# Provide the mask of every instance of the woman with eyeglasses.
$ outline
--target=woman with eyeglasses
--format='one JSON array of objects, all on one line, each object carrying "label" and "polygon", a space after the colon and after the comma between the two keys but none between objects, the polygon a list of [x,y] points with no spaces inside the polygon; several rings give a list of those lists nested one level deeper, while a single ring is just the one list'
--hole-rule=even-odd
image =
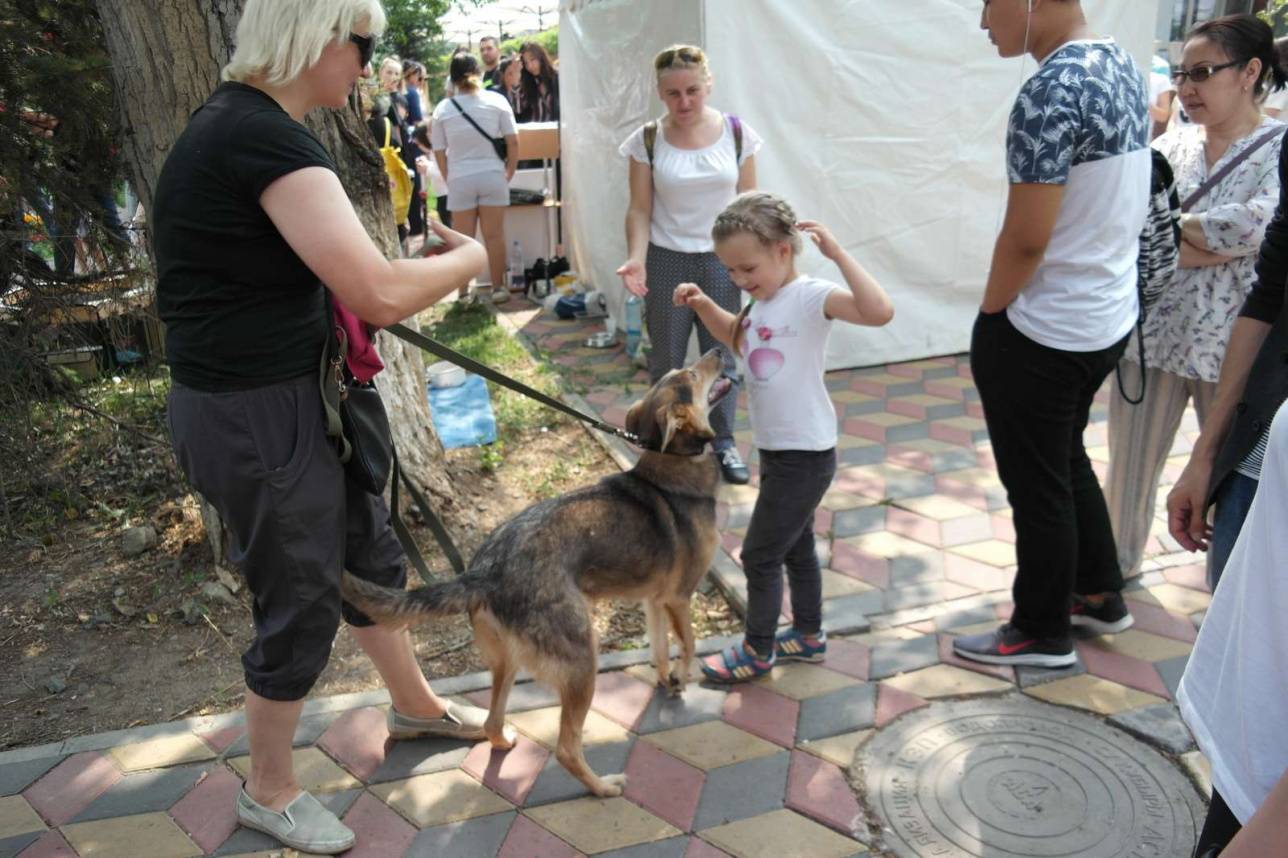
[{"label": "woman with eyeglasses", "polygon": [[[1194,124],[1171,129],[1152,143],[1172,165],[1183,207],[1179,270],[1143,323],[1145,367],[1140,367],[1136,343],[1130,344],[1119,366],[1124,389],[1134,397],[1144,383],[1144,399],[1138,405],[1127,402],[1117,387],[1109,394],[1109,468],[1105,490],[1123,572],[1139,568],[1153,525],[1158,484],[1187,403],[1193,402],[1202,427],[1212,406],[1231,329],[1255,278],[1254,260],[1279,197],[1278,159],[1285,125],[1263,115],[1259,105],[1268,90],[1281,88],[1286,79],[1275,50],[1271,28],[1251,14],[1212,19],[1193,28],[1186,39],[1180,64],[1173,75],[1178,97]],[[1256,485],[1256,469],[1248,468],[1224,482],[1216,498],[1217,526],[1208,560],[1209,585],[1215,587]],[[1208,181],[1230,165],[1234,167],[1213,185]]]},{"label": "woman with eyeglasses", "polygon": [[341,184],[334,160],[302,121],[315,108],[344,108],[386,22],[377,0],[247,0],[237,30],[235,51],[221,84],[189,121],[160,172],[151,217],[158,274],[158,303],[173,382],[168,404],[169,428],[178,460],[191,485],[219,510],[230,536],[229,556],[239,564],[253,598],[254,641],[242,656],[250,772],[235,802],[238,821],[304,853],[335,854],[353,846],[354,834],[326,807],[300,787],[292,767],[292,743],[305,698],[326,665],[341,618],[381,675],[390,693],[389,732],[395,739],[426,734],[481,739],[484,711],[437,698],[419,670],[409,633],[377,626],[340,599],[340,570],[389,586],[404,586],[404,558],[383,500],[349,481],[325,429],[318,368],[332,327],[324,290],[328,289],[359,318],[378,327],[395,323],[439,301],[483,268],[483,249],[470,238],[435,225],[447,251],[433,258],[388,260],[367,234]]},{"label": "woman with eyeglasses", "polygon": [[[690,308],[673,306],[672,295],[679,283],[694,282],[723,309],[736,314],[741,308],[740,292],[715,253],[711,232],[717,215],[740,193],[756,188],[755,157],[762,139],[745,123],[706,104],[713,82],[704,52],[696,46],[676,45],[660,52],[653,60],[658,94],[667,113],[635,130],[620,146],[619,153],[628,158],[630,199],[626,217],[627,261],[616,270],[630,294],[643,298],[651,348],[648,373],[655,382],[670,370],[683,367],[695,316]],[[716,436],[713,443],[725,480],[737,484],[749,483],[750,474],[733,442],[737,396],[728,394],[713,410],[709,419]],[[700,349],[721,348],[727,375],[736,376],[735,356],[698,324]]]}]

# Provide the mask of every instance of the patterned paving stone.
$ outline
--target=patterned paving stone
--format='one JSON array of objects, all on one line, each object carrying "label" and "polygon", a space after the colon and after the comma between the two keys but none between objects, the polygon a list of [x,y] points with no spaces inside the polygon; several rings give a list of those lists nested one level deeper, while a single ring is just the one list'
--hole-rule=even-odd
[{"label": "patterned paving stone", "polygon": [[949,581],[931,581],[902,587],[893,587],[885,592],[885,611],[889,613],[932,604],[938,604],[977,594],[978,589]]},{"label": "patterned paving stone", "polygon": [[[0,836],[0,856],[7,858],[17,855],[47,834],[57,832],[48,832],[45,828],[11,836]],[[66,855],[75,856],[69,846]]]},{"label": "patterned paving stone", "polygon": [[693,838],[684,835],[598,854],[597,858],[686,858],[686,854],[689,844]]},{"label": "patterned paving stone", "polygon": [[1142,590],[1126,590],[1122,593],[1126,599],[1158,605],[1178,614],[1191,614],[1205,610],[1210,602],[1210,596],[1205,593],[1168,583],[1165,583]]},{"label": "patterned paving stone", "polygon": [[945,556],[943,552],[938,551],[892,558],[889,562],[890,576],[890,588],[895,589],[915,585],[943,581],[945,577]]},{"label": "patterned paving stone", "polygon": [[[546,707],[559,704],[559,697],[556,691],[543,684],[535,682],[523,682],[512,687],[506,706],[507,713],[511,713]],[[490,689],[485,689],[464,695],[472,704],[485,708],[490,708],[491,694]]]},{"label": "patterned paving stone", "polygon": [[636,742],[626,765],[627,781],[624,796],[682,831],[690,831],[706,777],[702,770],[680,760],[650,742]]},{"label": "patterned paving stone", "polygon": [[576,858],[583,858],[583,854],[528,817],[520,814],[514,821],[504,842],[496,858]]},{"label": "patterned paving stone", "polygon": [[370,793],[364,793],[359,797],[342,821],[355,832],[357,842],[353,848],[345,853],[346,858],[386,858],[405,854],[416,836],[416,829]]},{"label": "patterned paving stone", "polygon": [[469,752],[477,744],[473,741],[441,738],[392,741],[380,767],[367,779],[367,783],[381,783],[455,768],[462,764]]},{"label": "patterned paving stone", "polygon": [[726,696],[722,719],[734,726],[779,745],[790,748],[795,744],[795,727],[801,704],[796,700],[755,685],[744,685],[732,687]]},{"label": "patterned paving stone", "polygon": [[61,756],[49,756],[18,763],[12,763],[0,766],[0,796],[7,796],[20,793],[65,758]]},{"label": "patterned paving stone", "polygon": [[952,647],[953,635],[939,634],[938,639],[939,654],[941,663],[999,679],[1011,684],[1015,683],[1015,674],[1014,669],[1008,666],[985,664],[964,659],[956,655]]},{"label": "patterned paving stone", "polygon": [[472,749],[462,764],[462,770],[476,777],[485,785],[517,805],[521,805],[538,778],[549,756],[549,752],[542,746],[520,734],[513,748],[507,751],[496,750],[487,742],[481,742]]},{"label": "patterned paving stone", "polygon": [[862,681],[867,681],[870,667],[869,652],[868,647],[847,638],[837,637],[829,637],[828,648],[824,665],[828,669]]},{"label": "patterned paving stone", "polygon": [[[512,725],[529,737],[549,750],[553,751],[558,743],[561,707],[554,707],[513,714],[509,720]],[[591,709],[587,714],[583,727],[583,745],[590,746],[600,744],[625,742],[628,738],[627,730],[620,725]]]},{"label": "patterned paving stone", "polygon": [[23,846],[39,837],[46,829],[45,823],[25,799],[20,796],[9,796],[0,799],[0,841],[18,837],[22,835],[32,835]]},{"label": "patterned paving stone", "polygon": [[1022,689],[1028,689],[1035,686],[1064,679],[1068,679],[1083,675],[1087,672],[1084,664],[1080,662],[1067,668],[1055,669],[1030,666],[1019,666],[1015,668],[1017,685]]},{"label": "patterned paving stone", "polygon": [[[822,567],[821,572],[823,597],[825,600],[870,592],[875,589],[869,584],[857,579]],[[789,594],[784,593],[785,597],[789,598]]]},{"label": "patterned paving stone", "polygon": [[1049,702],[1088,710],[1104,715],[1113,715],[1132,709],[1164,702],[1160,697],[1142,692],[1092,675],[1085,675],[1059,680],[1025,689],[1027,694]]},{"label": "patterned paving stone", "polygon": [[186,858],[203,855],[200,849],[165,813],[149,813],[138,815],[64,825],[60,831],[81,858],[137,858],[142,854],[154,858]]},{"label": "patterned paving stone", "polygon": [[1163,570],[1164,577],[1167,582],[1206,593],[1207,589],[1206,574],[1207,570],[1205,564],[1191,564],[1182,566],[1173,567]]},{"label": "patterned paving stone", "polygon": [[671,698],[663,694],[655,694],[641,717],[636,731],[641,735],[716,720],[722,717],[726,693],[723,689],[706,687],[690,683],[680,698]]},{"label": "patterned paving stone", "polygon": [[792,811],[784,808],[770,813],[703,831],[702,838],[737,858],[778,858],[789,855],[809,856],[809,858],[846,858],[866,852],[862,845]]},{"label": "patterned paving stone", "polygon": [[844,770],[849,768],[854,760],[857,750],[875,731],[871,729],[865,729],[817,740],[801,742],[797,749],[812,754],[835,765]]},{"label": "patterned paving stone", "polygon": [[[624,671],[601,673],[596,680],[596,687],[592,708],[628,729],[635,729],[638,725],[653,697],[655,686],[652,682],[640,680]],[[696,664],[690,668],[696,669]]]},{"label": "patterned paving stone", "polygon": [[868,631],[872,625],[867,617],[881,612],[884,598],[881,592],[874,589],[864,592],[830,598],[823,603],[823,626],[830,634],[839,635],[854,634]]},{"label": "patterned paving stone", "polygon": [[69,821],[122,777],[121,772],[108,757],[96,752],[85,752],[68,757],[27,788],[22,794],[51,827],[57,827]]},{"label": "patterned paving stone", "polygon": [[485,786],[465,771],[458,769],[419,776],[405,780],[371,786],[370,792],[417,827],[424,828],[502,812],[513,809],[512,804]]},{"label": "patterned paving stone", "polygon": [[[574,799],[590,795],[586,787],[563,767],[552,754],[539,774],[532,788],[525,797],[525,806],[533,806]],[[583,752],[589,766],[597,775],[604,776],[618,774],[625,771],[629,755],[635,742],[634,736],[622,741],[585,746]]]},{"label": "patterned paving stone", "polygon": [[993,565],[966,557],[962,555],[949,552],[944,557],[945,578],[952,582],[974,588],[982,592],[988,592],[1009,588],[1014,578],[1013,570]]},{"label": "patterned paving stone", "polygon": [[510,811],[422,829],[415,837],[407,853],[407,858],[478,858],[482,856],[494,856],[499,851],[517,816],[516,812]]},{"label": "patterned paving stone", "polygon": [[184,733],[111,748],[108,753],[112,756],[121,770],[127,773],[213,759],[216,753],[193,733]]},{"label": "patterned paving stone", "polygon": [[876,713],[876,685],[869,682],[839,689],[824,695],[812,697],[803,701],[796,731],[799,741],[812,741],[872,727]]},{"label": "patterned paving stone", "polygon": [[887,560],[897,557],[936,551],[933,547],[917,542],[887,531],[879,531],[845,539],[844,542],[861,552],[868,555],[883,558]]},{"label": "patterned paving stone", "polygon": [[346,712],[332,723],[317,741],[317,745],[359,779],[365,781],[378,769],[384,758],[388,732],[386,724],[387,714],[382,708],[367,707]]},{"label": "patterned paving stone", "polygon": [[[331,792],[359,788],[362,784],[341,768],[330,758],[315,746],[293,750],[292,759],[296,779],[302,789],[312,792]],[[229,760],[229,764],[244,779],[250,776],[250,756],[245,756]]]},{"label": "patterned paving stone", "polygon": [[219,767],[205,776],[198,784],[170,809],[170,814],[176,822],[203,851],[212,852],[231,837],[238,826],[234,809],[234,802],[242,787],[242,780],[225,768]]},{"label": "patterned paving stone", "polygon": [[[292,740],[292,746],[297,748],[315,744],[330,725],[339,717],[339,713],[330,712],[301,717]],[[249,742],[244,727],[233,727],[237,734],[225,749],[215,748],[230,757],[249,755]],[[208,737],[203,737],[209,745],[212,740]]]},{"label": "patterned paving stone", "polygon": [[852,838],[863,824],[861,810],[841,768],[818,757],[799,751],[793,751],[787,785],[786,806]]},{"label": "patterned paving stone", "polygon": [[789,752],[782,751],[776,754],[717,769],[708,773],[692,826],[694,830],[700,830],[765,813],[783,807],[791,758]]},{"label": "patterned paving stone", "polygon": [[900,641],[880,644],[871,648],[869,678],[876,680],[937,664],[939,660],[938,644],[935,635],[923,635],[918,637]]},{"label": "patterned paving stone", "polygon": [[889,586],[890,580],[889,560],[867,553],[844,541],[838,540],[833,542],[832,551],[831,568],[837,571],[863,581],[874,587],[885,588]]},{"label": "patterned paving stone", "polygon": [[1178,756],[1194,750],[1196,746],[1191,733],[1181,718],[1177,707],[1170,703],[1166,703],[1133,710],[1112,716],[1108,721],[1138,738],[1156,746],[1167,752]]},{"label": "patterned paving stone", "polygon": [[1187,616],[1174,614],[1158,606],[1139,601],[1127,603],[1134,620],[1134,629],[1190,643],[1194,642],[1197,636],[1196,627]]},{"label": "patterned paving stone", "polygon": [[[223,753],[229,749],[232,744],[246,737],[246,731],[244,726],[240,724],[234,724],[220,729],[203,732],[199,731],[197,735],[217,754]],[[244,749],[238,753],[245,753],[248,749]]]},{"label": "patterned paving stone", "polygon": [[886,508],[879,505],[872,505],[849,509],[843,509],[835,511],[832,518],[832,533],[839,539],[882,530],[885,524]]},{"label": "patterned paving stone", "polygon": [[956,554],[981,563],[1003,569],[1014,566],[1016,562],[1015,549],[1013,545],[998,539],[988,539],[980,542],[956,545],[949,549],[950,553]]},{"label": "patterned paving stone", "polygon": [[1106,650],[1149,661],[1161,661],[1188,655],[1192,647],[1189,643],[1131,628],[1121,633],[1113,635],[1103,635],[1094,640],[1094,645]]},{"label": "patterned paving stone", "polygon": [[1192,751],[1181,756],[1181,762],[1187,773],[1203,795],[1210,795],[1212,791],[1210,762],[1198,751]]},{"label": "patterned paving stone", "polygon": [[722,721],[713,721],[644,736],[642,739],[698,769],[708,772],[714,769],[777,753],[781,750],[778,746],[750,734]]},{"label": "patterned paving stone", "polygon": [[878,688],[874,724],[877,729],[881,729],[900,716],[906,713],[928,705],[927,701],[917,696],[882,683]]},{"label": "patterned paving stone", "polygon": [[944,664],[938,664],[923,669],[899,675],[885,680],[884,685],[927,699],[1002,692],[1014,689],[1013,683]]},{"label": "patterned paving stone", "polygon": [[1188,662],[1188,655],[1176,658],[1157,662],[1154,665],[1170,697],[1175,698],[1186,666]]},{"label": "patterned paving stone", "polygon": [[1171,696],[1152,662],[1124,654],[1120,648],[1108,649],[1095,640],[1078,642],[1076,648],[1080,658],[1090,674],[1167,699]]},{"label": "patterned paving stone", "polygon": [[770,674],[754,681],[759,685],[777,693],[797,700],[801,700],[829,693],[838,689],[858,684],[855,678],[830,669],[824,665],[802,663],[786,664],[774,666]]},{"label": "patterned paving stone", "polygon": [[196,764],[127,774],[77,815],[72,822],[82,822],[152,812],[168,810],[190,791],[211,768],[208,764]]},{"label": "patterned paving stone", "polygon": [[545,828],[584,853],[594,854],[678,836],[682,833],[674,827],[621,797],[610,799],[583,799],[530,809],[524,813]]},{"label": "patterned paving stone", "polygon": [[885,529],[891,532],[933,548],[942,547],[942,534],[940,522],[896,506],[887,506]]}]

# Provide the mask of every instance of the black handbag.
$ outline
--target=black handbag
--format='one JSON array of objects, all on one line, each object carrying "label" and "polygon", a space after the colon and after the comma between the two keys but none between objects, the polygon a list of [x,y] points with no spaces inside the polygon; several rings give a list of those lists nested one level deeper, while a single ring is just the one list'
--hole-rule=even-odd
[{"label": "black handbag", "polygon": [[465,110],[453,96],[450,100],[464,118],[486,139],[490,142],[499,158],[504,162],[507,160],[508,152],[508,146],[507,141],[503,138],[494,138],[483,129]]},{"label": "black handbag", "polygon": [[320,382],[328,436],[336,438],[339,448],[339,457],[349,479],[371,495],[382,495],[387,484],[393,467],[394,451],[388,416],[374,381],[362,383],[353,378],[346,368],[344,356],[347,351],[347,338],[343,330],[334,326],[330,297],[328,292],[325,303],[327,319],[327,342],[321,359]]}]

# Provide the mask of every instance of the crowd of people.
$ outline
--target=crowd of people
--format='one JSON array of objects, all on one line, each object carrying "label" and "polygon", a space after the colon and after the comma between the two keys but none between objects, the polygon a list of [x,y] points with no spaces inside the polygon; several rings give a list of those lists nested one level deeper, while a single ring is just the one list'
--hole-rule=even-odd
[{"label": "crowd of people", "polygon": [[[1282,124],[1264,110],[1287,79],[1269,28],[1252,16],[1226,16],[1195,27],[1159,88],[1116,41],[1090,32],[1078,0],[990,0],[979,22],[1002,57],[1033,56],[1040,64],[1015,101],[1005,143],[1010,193],[971,340],[971,366],[1016,529],[1015,613],[994,631],[955,638],[956,655],[983,663],[1063,668],[1076,663],[1073,632],[1118,633],[1134,622],[1121,591],[1141,560],[1161,470],[1186,402],[1197,405],[1202,435],[1167,502],[1172,533],[1186,547],[1210,552],[1214,597],[1177,697],[1213,769],[1214,794],[1197,855],[1276,855],[1288,828],[1288,629],[1288,585],[1274,563],[1288,548],[1281,523],[1288,510],[1288,417],[1275,418],[1288,392],[1288,196]],[[437,697],[418,668],[408,632],[378,626],[340,599],[340,569],[384,586],[404,586],[404,561],[384,501],[350,481],[324,428],[317,373],[333,300],[376,327],[396,322],[462,289],[484,269],[503,287],[503,212],[517,159],[516,123],[559,118],[558,75],[547,53],[534,42],[507,58],[491,38],[451,59],[445,97],[429,112],[423,66],[391,56],[375,66],[381,96],[370,105],[371,133],[427,181],[445,184],[447,218],[407,216],[407,233],[432,232],[445,251],[429,258],[385,259],[354,216],[329,154],[300,121],[314,107],[341,106],[370,69],[385,15],[376,0],[247,0],[224,81],[189,122],[159,177],[152,220],[172,388],[168,421],[177,456],[189,480],[223,515],[254,601],[255,640],[243,657],[251,770],[236,805],[239,821],[309,853],[337,853],[354,844],[354,833],[295,781],[290,747],[303,702],[323,668],[342,618],[390,688],[389,734],[480,739],[485,712]],[[835,322],[880,327],[895,313],[887,293],[824,225],[801,218],[782,196],[757,189],[756,159],[776,154],[747,123],[708,104],[713,79],[702,49],[680,44],[657,53],[652,69],[665,114],[636,128],[619,147],[628,162],[627,260],[617,269],[626,290],[645,300],[654,379],[681,365],[694,326],[704,347],[721,347],[728,373],[742,372],[760,464],[759,493],[741,554],[749,592],[744,641],[701,662],[708,680],[729,684],[761,677],[781,661],[824,661],[828,650],[812,519],[836,472],[837,416],[823,380],[826,339]],[[1153,184],[1155,135],[1184,202],[1177,230],[1179,269],[1142,321],[1137,269]],[[1109,483],[1103,492],[1082,442],[1094,397],[1117,367],[1141,401],[1113,394]],[[733,444],[733,396],[711,415],[715,454],[726,481],[747,482],[748,470]],[[797,271],[805,236],[838,271],[840,284]],[[792,609],[792,628],[777,630],[785,573]]]}]

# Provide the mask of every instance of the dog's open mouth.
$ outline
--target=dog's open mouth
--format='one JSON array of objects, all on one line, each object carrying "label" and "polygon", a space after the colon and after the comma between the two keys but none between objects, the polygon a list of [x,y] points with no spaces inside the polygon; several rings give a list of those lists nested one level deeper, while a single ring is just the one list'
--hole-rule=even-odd
[{"label": "dog's open mouth", "polygon": [[721,376],[711,385],[708,395],[708,405],[713,405],[718,402],[729,392],[732,387],[733,382],[728,376]]}]

